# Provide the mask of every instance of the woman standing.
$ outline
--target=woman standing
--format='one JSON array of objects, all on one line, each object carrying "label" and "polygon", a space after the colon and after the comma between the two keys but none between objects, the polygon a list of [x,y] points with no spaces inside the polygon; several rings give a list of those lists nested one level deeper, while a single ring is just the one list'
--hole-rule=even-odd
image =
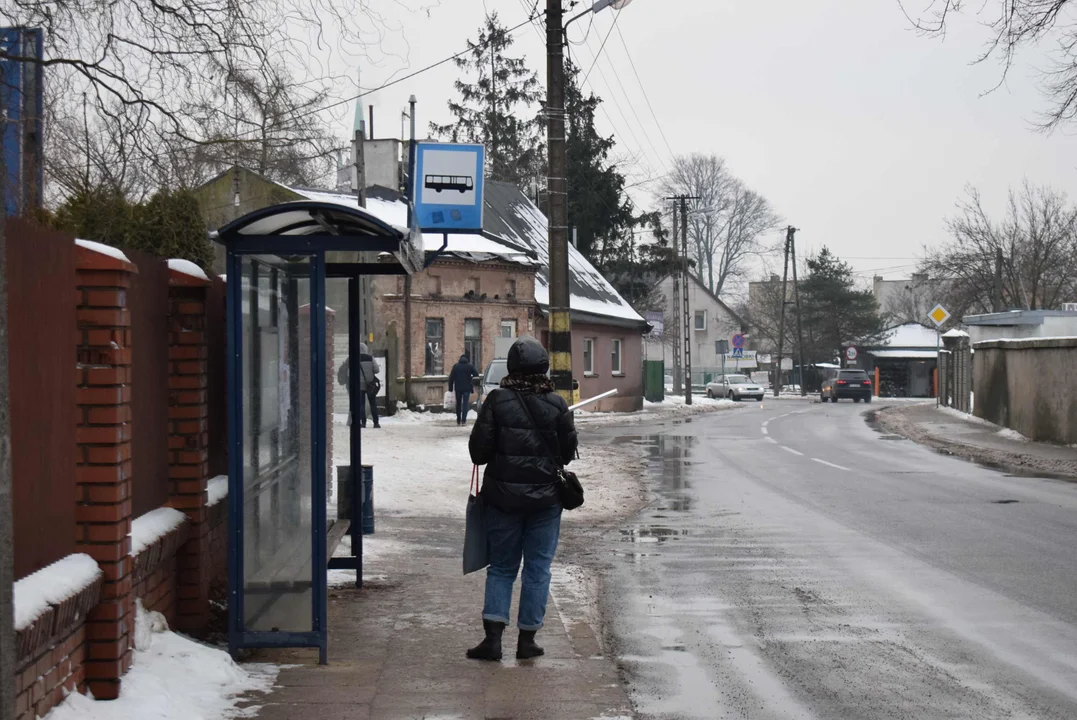
[{"label": "woman standing", "polygon": [[560,504],[558,470],[574,458],[578,442],[572,414],[548,377],[549,356],[536,339],[524,336],[514,343],[507,355],[508,374],[484,402],[469,440],[470,455],[475,465],[486,465],[481,493],[485,510],[489,565],[487,572],[483,620],[486,639],[466,653],[469,658],[496,661],[502,659],[502,634],[508,622],[513,588],[522,560],[523,568],[517,626],[520,630],[516,657],[523,660],[544,654],[534,637],[543,625],[551,577],[550,567],[558,545],[562,508]]}]

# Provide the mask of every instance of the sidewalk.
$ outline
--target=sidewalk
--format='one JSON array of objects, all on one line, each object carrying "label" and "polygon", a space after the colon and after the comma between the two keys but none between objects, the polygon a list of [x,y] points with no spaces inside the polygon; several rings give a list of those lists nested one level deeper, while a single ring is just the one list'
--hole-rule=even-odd
[{"label": "sidewalk", "polygon": [[[465,659],[464,650],[481,640],[481,611],[485,573],[461,575],[462,521],[450,518],[393,518],[378,520],[377,534],[369,541],[365,588],[339,587],[329,589],[329,666],[317,666],[317,652],[302,650],[258,651],[249,661],[282,663],[275,690],[265,695],[248,696],[249,707],[262,706],[253,717],[263,720],[286,720],[309,717],[319,720],[502,719],[564,720],[633,717],[614,662],[604,653],[593,600],[575,573],[580,571],[559,557],[555,562],[555,579],[544,630],[538,636],[547,656],[521,663],[514,659],[516,629],[508,628],[505,634],[505,660],[497,664]],[[331,581],[354,580],[354,573],[332,572]]]},{"label": "sidewalk", "polygon": [[978,418],[928,404],[920,404],[909,407],[881,409],[878,416],[880,424],[887,430],[953,455],[984,464],[1000,466],[1013,471],[1077,478],[1077,448],[1029,441],[1011,430],[1001,428]]}]

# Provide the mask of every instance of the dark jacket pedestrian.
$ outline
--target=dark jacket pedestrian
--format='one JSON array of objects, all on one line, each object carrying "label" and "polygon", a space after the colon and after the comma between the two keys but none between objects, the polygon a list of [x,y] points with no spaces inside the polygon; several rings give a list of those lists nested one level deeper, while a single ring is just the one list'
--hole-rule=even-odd
[{"label": "dark jacket pedestrian", "polygon": [[472,379],[480,375],[466,355],[461,355],[458,362],[453,366],[449,374],[449,382],[448,389],[450,393],[455,393],[457,420],[458,425],[465,425],[470,401],[469,399],[473,389]]},{"label": "dark jacket pedestrian", "polygon": [[[368,400],[374,428],[380,428],[376,395],[372,390],[373,384],[380,367],[376,360],[370,353],[366,344],[360,344],[359,367],[359,412],[362,426],[366,428],[366,407]],[[351,388],[350,365],[350,358],[346,358],[338,372],[338,383],[345,386],[350,393]],[[351,414],[349,414],[349,425],[351,422]]]},{"label": "dark jacket pedestrian", "polygon": [[485,399],[469,440],[470,455],[475,465],[485,465],[482,489],[487,534],[488,562],[483,620],[486,639],[467,653],[473,659],[498,660],[502,657],[501,638],[508,621],[513,587],[522,559],[523,567],[517,626],[520,632],[516,658],[530,658],[544,654],[535,641],[535,634],[543,625],[551,576],[550,567],[558,545],[562,509],[559,496],[559,468],[571,462],[579,446],[572,413],[547,376],[549,356],[535,338],[523,337],[516,341],[507,355],[508,375]]}]

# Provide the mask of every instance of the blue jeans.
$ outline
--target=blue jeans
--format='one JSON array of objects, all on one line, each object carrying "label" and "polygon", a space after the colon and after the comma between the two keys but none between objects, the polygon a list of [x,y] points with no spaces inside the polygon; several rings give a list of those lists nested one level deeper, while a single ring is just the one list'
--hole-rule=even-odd
[{"label": "blue jeans", "polygon": [[518,629],[535,632],[542,628],[548,599],[551,576],[550,568],[558,545],[562,508],[558,506],[526,514],[504,513],[487,502],[484,507],[487,532],[489,566],[487,570],[483,619],[508,624],[513,587],[523,559],[522,585],[518,615]]},{"label": "blue jeans", "polygon": [[467,417],[470,401],[470,392],[456,392],[456,407],[457,421],[461,423],[465,422]]}]

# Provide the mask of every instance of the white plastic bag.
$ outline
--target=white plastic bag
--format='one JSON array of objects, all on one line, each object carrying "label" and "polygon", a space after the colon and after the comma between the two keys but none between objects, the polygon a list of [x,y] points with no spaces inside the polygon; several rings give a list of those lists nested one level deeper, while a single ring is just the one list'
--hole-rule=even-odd
[{"label": "white plastic bag", "polygon": [[451,409],[455,410],[455,398],[453,392],[445,391],[443,398],[443,407],[447,409]]}]

